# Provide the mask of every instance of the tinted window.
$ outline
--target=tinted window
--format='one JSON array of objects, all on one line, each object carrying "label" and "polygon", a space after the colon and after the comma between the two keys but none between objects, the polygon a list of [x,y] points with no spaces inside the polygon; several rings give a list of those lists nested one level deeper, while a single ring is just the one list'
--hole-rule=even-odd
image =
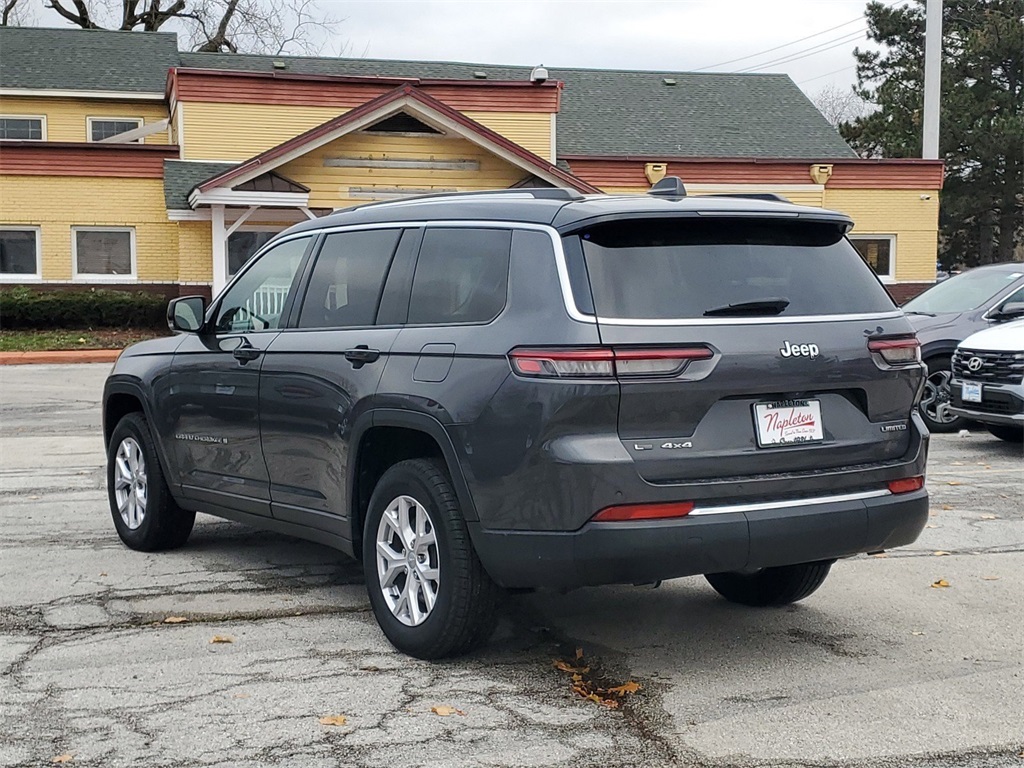
[{"label": "tinted window", "polygon": [[312,273],[297,325],[308,328],[362,326],[374,324],[383,285],[401,230],[394,229],[358,231],[332,234],[327,236]]},{"label": "tinted window", "polygon": [[34,230],[0,230],[0,274],[37,274],[37,243],[38,233]]},{"label": "tinted window", "polygon": [[412,324],[484,323],[495,318],[503,309],[506,299],[511,239],[511,230],[455,228],[428,229],[424,234],[413,282],[408,322]]},{"label": "tinted window", "polygon": [[129,229],[76,229],[74,233],[76,238],[75,249],[77,274],[82,275],[90,274],[103,275],[131,275],[133,271],[133,231]]},{"label": "tinted window", "polygon": [[271,231],[235,231],[229,235],[227,243],[228,257],[228,276],[234,276],[252,257],[263,246],[279,233]]},{"label": "tinted window", "polygon": [[905,304],[904,310],[930,313],[963,312],[979,307],[996,298],[1002,291],[1007,289],[1024,274],[1024,263],[1019,271],[983,270],[969,271],[939,283]]},{"label": "tinted window", "polygon": [[300,238],[285,242],[263,253],[226,292],[219,306],[215,326],[217,332],[243,332],[275,329],[279,327],[284,308],[293,286],[294,277],[310,238]]},{"label": "tinted window", "polygon": [[788,303],[780,316],[856,313],[893,310],[893,303],[858,253],[834,225],[812,223],[718,218],[714,220],[687,219],[629,220],[596,226],[580,233],[597,315],[610,318],[667,319],[702,317],[706,311],[741,303],[783,298]]}]

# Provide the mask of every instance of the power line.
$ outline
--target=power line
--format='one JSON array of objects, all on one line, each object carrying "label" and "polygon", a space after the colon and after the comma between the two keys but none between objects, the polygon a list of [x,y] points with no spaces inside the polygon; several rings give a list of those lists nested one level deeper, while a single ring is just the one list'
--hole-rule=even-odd
[{"label": "power line", "polygon": [[691,70],[693,72],[698,72],[723,66],[748,59],[753,58],[782,49],[844,27],[854,23],[863,21],[864,15],[859,16],[843,23],[815,33],[753,54],[707,66]]},{"label": "power line", "polygon": [[770,66],[777,66],[818,54],[840,47],[846,46],[858,39],[865,36],[866,32],[866,28],[856,33],[829,41],[827,42],[834,44],[828,45],[825,43],[785,57],[767,62],[742,70],[740,72],[756,72],[764,69]]},{"label": "power line", "polygon": [[856,67],[856,64],[850,64],[841,68],[800,81],[796,83],[798,86],[824,78]]}]

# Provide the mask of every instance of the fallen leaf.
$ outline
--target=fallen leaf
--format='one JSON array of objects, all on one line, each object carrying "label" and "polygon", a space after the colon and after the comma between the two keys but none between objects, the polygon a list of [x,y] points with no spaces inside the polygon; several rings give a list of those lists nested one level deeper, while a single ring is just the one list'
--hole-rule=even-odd
[{"label": "fallen leaf", "polygon": [[925,634],[923,631],[912,631],[911,634],[915,636],[921,636]]},{"label": "fallen leaf", "polygon": [[951,486],[958,486],[962,484],[960,481],[954,481],[948,481],[947,484]]},{"label": "fallen leaf", "polygon": [[938,512],[936,511],[929,511],[929,516],[932,517],[938,516]]},{"label": "fallen leaf", "polygon": [[211,638],[209,642],[212,644],[220,644],[233,643],[235,638],[227,635],[216,635]]},{"label": "fallen leaf", "polygon": [[367,665],[359,668],[361,671],[372,672],[376,672],[380,671],[379,667],[372,665]]},{"label": "fallen leaf", "polygon": [[943,504],[941,508],[942,510],[947,511],[952,510],[954,506],[947,504]]},{"label": "fallen leaf", "polygon": [[189,620],[185,617],[181,616],[167,616],[163,621],[163,623],[168,624],[177,624],[186,622]]},{"label": "fallen leaf", "polygon": [[928,528],[932,528],[933,529],[939,527],[933,524],[928,524],[924,527]]},{"label": "fallen leaf", "polygon": [[577,647],[579,648],[576,648],[575,657],[577,661],[579,661],[583,659],[583,654],[584,656],[583,650],[581,647]]},{"label": "fallen leaf", "polygon": [[871,555],[871,557],[878,558],[887,558],[888,554],[883,552],[881,553],[876,553]]},{"label": "fallen leaf", "polygon": [[931,588],[947,588],[951,585],[944,579],[939,579],[931,584]]},{"label": "fallen leaf", "polygon": [[584,673],[589,672],[590,668],[586,666],[579,667],[559,659],[555,659],[552,663],[555,668],[560,670],[560,671],[572,673]]},{"label": "fallen leaf", "polygon": [[980,519],[985,520],[993,520],[998,519],[998,516],[993,514],[983,514]]},{"label": "fallen leaf", "polygon": [[347,724],[347,717],[343,715],[331,715],[327,716],[319,717],[319,723],[323,725],[332,726],[343,726]]},{"label": "fallen leaf", "polygon": [[933,556],[946,556],[952,554],[949,552],[940,550],[938,551],[933,552]]},{"label": "fallen leaf", "polygon": [[60,763],[65,763],[69,762],[73,760],[73,755],[69,753],[64,753],[56,756],[51,759],[51,763],[59,764]]},{"label": "fallen leaf", "polygon": [[982,580],[991,581],[999,580],[1001,578],[998,576],[984,576],[983,575]]},{"label": "fallen leaf", "polygon": [[77,341],[79,342],[77,343],[87,343],[87,341],[84,337],[80,337]]},{"label": "fallen leaf", "polygon": [[100,572],[99,575],[100,577],[104,577],[108,576],[107,572]]},{"label": "fallen leaf", "polygon": [[251,695],[247,693],[238,693],[233,695],[233,698],[238,699],[247,699],[251,697]]},{"label": "fallen leaf", "polygon": [[621,685],[609,688],[608,693],[619,696],[635,693],[641,689],[641,685],[633,681],[629,681]]},{"label": "fallen leaf", "polygon": [[453,715],[465,716],[465,712],[449,705],[439,705],[431,708],[431,712],[439,716],[445,717]]}]

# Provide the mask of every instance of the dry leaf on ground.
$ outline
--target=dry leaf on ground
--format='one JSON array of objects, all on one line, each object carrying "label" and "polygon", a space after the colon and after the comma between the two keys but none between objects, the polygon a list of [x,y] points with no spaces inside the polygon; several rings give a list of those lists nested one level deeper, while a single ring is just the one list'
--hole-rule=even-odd
[{"label": "dry leaf on ground", "polygon": [[939,550],[934,552],[933,551],[933,556],[946,556],[951,554],[950,552],[946,551]]},{"label": "dry leaf on ground", "polygon": [[319,723],[328,726],[343,726],[347,724],[347,717],[343,715],[331,715],[327,716],[319,717]]},{"label": "dry leaf on ground", "polygon": [[212,644],[218,644],[233,643],[235,639],[231,636],[225,635],[216,635],[211,638],[209,642]]},{"label": "dry leaf on ground", "polygon": [[983,575],[982,580],[991,581],[999,580],[1001,578],[998,576],[984,576]]},{"label": "dry leaf on ground", "polygon": [[181,616],[167,616],[163,621],[163,623],[168,624],[175,624],[187,622],[189,620],[185,617]]},{"label": "dry leaf on ground", "polygon": [[980,519],[985,520],[993,520],[998,519],[998,516],[993,514],[983,514]]},{"label": "dry leaf on ground", "polygon": [[641,689],[641,685],[633,681],[629,681],[621,685],[609,688],[608,693],[620,696],[635,693]]},{"label": "dry leaf on ground", "polygon": [[953,506],[948,504],[942,504],[941,509],[945,511],[949,511],[953,509]]},{"label": "dry leaf on ground", "polygon": [[930,585],[933,588],[947,588],[951,585],[944,579],[939,579]]},{"label": "dry leaf on ground", "polygon": [[884,552],[880,552],[882,553],[875,553],[869,556],[876,558],[887,558],[888,554]]},{"label": "dry leaf on ground", "polygon": [[73,760],[73,755],[69,753],[64,753],[56,756],[51,759],[51,763],[59,764],[60,763],[65,763],[69,762]]},{"label": "dry leaf on ground", "polygon": [[445,717],[453,715],[465,716],[465,712],[449,705],[439,705],[431,708],[431,712],[439,716]]},{"label": "dry leaf on ground", "polygon": [[948,481],[947,484],[951,486],[958,486],[962,484],[960,481],[954,481]]},{"label": "dry leaf on ground", "polygon": [[923,631],[913,631],[910,633],[914,636],[921,636],[925,634]]},{"label": "dry leaf on ground", "polygon": [[589,672],[590,668],[586,666],[576,666],[574,665],[559,659],[555,659],[552,663],[555,668],[561,671],[571,673],[584,673]]},{"label": "dry leaf on ground", "polygon": [[930,528],[932,529],[937,528],[937,526],[933,524],[928,524],[924,527],[926,528]]}]

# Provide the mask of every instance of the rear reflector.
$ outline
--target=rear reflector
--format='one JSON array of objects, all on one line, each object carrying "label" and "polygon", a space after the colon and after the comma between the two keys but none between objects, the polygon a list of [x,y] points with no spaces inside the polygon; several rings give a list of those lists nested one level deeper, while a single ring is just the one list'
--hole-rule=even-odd
[{"label": "rear reflector", "polygon": [[900,494],[907,493],[919,490],[924,487],[924,476],[916,476],[914,477],[906,478],[890,481],[888,484],[889,491],[894,494]]},{"label": "rear reflector", "polygon": [[594,378],[671,376],[680,373],[690,361],[710,359],[715,355],[710,348],[702,346],[678,348],[625,349],[601,347],[534,349],[514,349],[508,355],[514,371],[522,376],[553,378]]},{"label": "rear reflector", "polygon": [[884,339],[868,340],[868,348],[871,352],[878,353],[887,364],[894,365],[902,365],[920,362],[920,343],[915,336]]},{"label": "rear reflector", "polygon": [[694,502],[674,502],[672,503],[650,504],[638,504],[608,507],[600,511],[591,519],[595,522],[617,522],[677,518],[684,517],[694,509]]}]

